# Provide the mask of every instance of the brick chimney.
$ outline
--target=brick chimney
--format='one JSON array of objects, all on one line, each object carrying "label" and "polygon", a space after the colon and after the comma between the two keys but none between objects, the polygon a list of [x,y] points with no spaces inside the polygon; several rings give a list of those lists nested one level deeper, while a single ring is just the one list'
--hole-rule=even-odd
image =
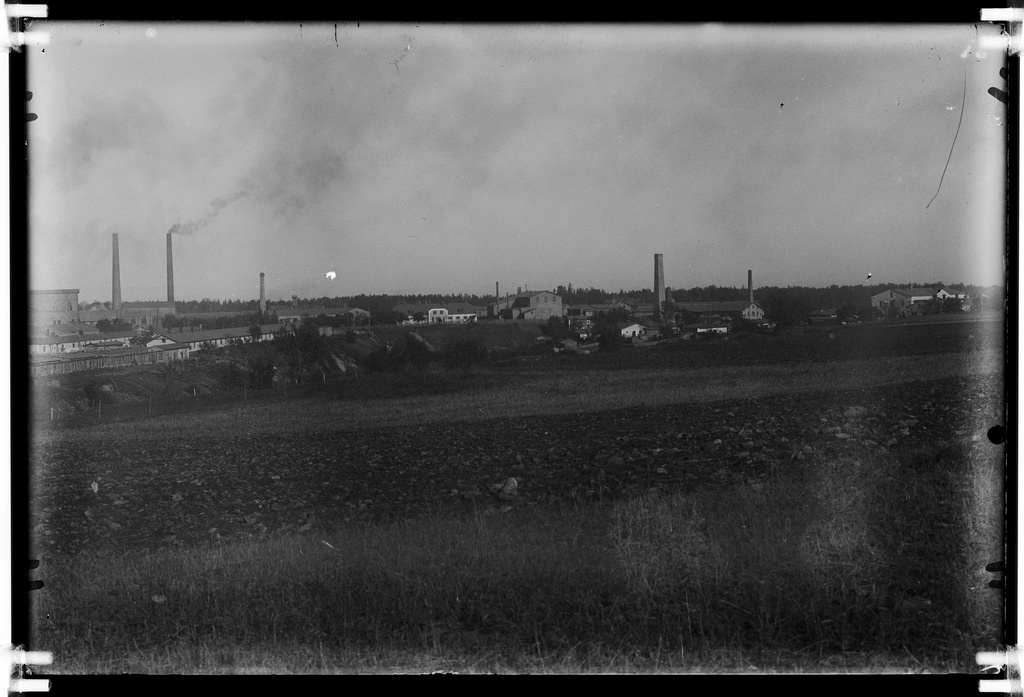
[{"label": "brick chimney", "polygon": [[173,271],[172,248],[172,235],[169,231],[166,236],[167,276],[167,302],[174,302]]},{"label": "brick chimney", "polygon": [[112,308],[116,319],[121,319],[121,287],[119,265],[118,233],[113,233],[112,238]]}]

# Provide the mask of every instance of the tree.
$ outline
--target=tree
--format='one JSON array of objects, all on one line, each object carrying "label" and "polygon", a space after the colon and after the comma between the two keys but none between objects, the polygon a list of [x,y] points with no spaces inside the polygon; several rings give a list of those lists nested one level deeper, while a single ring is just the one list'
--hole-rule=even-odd
[{"label": "tree", "polygon": [[559,317],[551,317],[545,325],[541,325],[541,329],[544,334],[550,337],[555,341],[560,341],[567,338],[571,335],[570,329],[565,320]]},{"label": "tree", "polygon": [[297,378],[301,379],[301,375],[311,366],[326,359],[330,353],[326,339],[320,334],[319,329],[314,322],[303,322],[294,332],[282,335],[275,340],[275,346],[279,354]]},{"label": "tree", "polygon": [[257,389],[267,389],[273,387],[273,381],[276,370],[274,352],[270,344],[260,344],[249,353],[246,364],[250,385]]},{"label": "tree", "polygon": [[617,352],[623,345],[623,337],[616,323],[605,323],[597,328],[599,351],[606,352]]},{"label": "tree", "polygon": [[963,312],[963,302],[962,298],[952,297],[942,299],[941,312]]},{"label": "tree", "polygon": [[255,323],[249,327],[249,334],[253,342],[257,342],[261,340],[262,334],[262,330],[259,324]]},{"label": "tree", "polygon": [[488,353],[487,347],[480,338],[466,333],[449,340],[445,345],[444,358],[445,365],[449,370],[460,369],[465,372],[469,371],[472,366],[482,363],[486,360]]},{"label": "tree", "polygon": [[426,366],[430,359],[429,350],[424,339],[416,333],[409,332],[405,334],[405,341],[397,357],[400,364],[404,364],[410,366],[415,370],[420,371]]}]

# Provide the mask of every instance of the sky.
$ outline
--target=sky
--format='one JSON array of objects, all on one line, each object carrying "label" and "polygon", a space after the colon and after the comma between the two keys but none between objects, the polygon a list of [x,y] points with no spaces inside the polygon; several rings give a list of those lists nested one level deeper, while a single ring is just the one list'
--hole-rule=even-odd
[{"label": "sky", "polygon": [[122,300],[166,300],[166,234],[172,233],[175,300],[255,299],[263,271],[268,299],[376,294],[489,294],[572,286],[618,291],[653,287],[654,254],[662,254],[668,287],[745,286],[750,268],[756,286],[931,282],[995,285],[1004,283],[1006,107],[988,89],[1006,87],[997,25],[482,24],[116,23],[42,22],[32,28],[50,33],[49,45],[26,48],[33,120],[29,125],[29,282],[32,289],[78,288],[81,302],[110,301],[112,233],[118,233]]}]

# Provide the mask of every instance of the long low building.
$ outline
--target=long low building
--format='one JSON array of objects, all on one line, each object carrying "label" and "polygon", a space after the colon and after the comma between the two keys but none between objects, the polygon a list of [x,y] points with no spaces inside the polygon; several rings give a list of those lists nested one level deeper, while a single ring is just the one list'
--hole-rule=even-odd
[{"label": "long low building", "polygon": [[29,366],[30,377],[40,377],[63,374],[85,370],[118,368],[165,363],[172,361],[184,360],[190,357],[190,349],[188,345],[178,344],[170,344],[154,348],[136,347],[105,351],[85,351],[78,353],[73,353],[42,355],[30,355]]},{"label": "long low building", "polygon": [[758,302],[745,300],[737,301],[701,302],[686,302],[676,303],[676,307],[695,314],[733,318],[739,318],[751,321],[760,321],[764,319],[765,312]]},{"label": "long low building", "polygon": [[[462,303],[439,303],[435,304],[421,303],[407,303],[394,306],[393,311],[406,315],[407,319],[403,324],[410,324],[425,323],[430,324],[471,323],[476,322],[484,308]],[[422,316],[422,320],[416,319],[417,316]]]},{"label": "long low building", "polygon": [[[200,350],[206,346],[219,347],[226,346],[236,342],[248,343],[254,340],[250,328],[243,327],[210,330],[163,332],[156,332],[147,346],[154,347],[172,343],[186,344],[193,350]],[[279,332],[287,330],[284,324],[276,324],[260,325],[260,341],[272,340]]]},{"label": "long low building", "polygon": [[83,333],[70,335],[35,337],[29,339],[29,354],[51,354],[74,353],[97,348],[122,348],[128,346],[132,337],[137,335],[132,331],[120,331],[122,332],[92,333]]}]

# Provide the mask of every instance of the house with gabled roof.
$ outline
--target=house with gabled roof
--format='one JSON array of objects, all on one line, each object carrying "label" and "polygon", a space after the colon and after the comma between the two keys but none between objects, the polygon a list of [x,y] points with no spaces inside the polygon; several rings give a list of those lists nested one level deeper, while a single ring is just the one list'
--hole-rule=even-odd
[{"label": "house with gabled roof", "polygon": [[643,324],[636,322],[620,322],[615,325],[623,338],[638,339],[646,336],[648,328]]},{"label": "house with gabled roof", "polygon": [[489,304],[486,309],[486,317],[499,317],[505,319],[532,321],[546,321],[553,317],[562,318],[564,314],[561,296],[549,291],[526,291]]},{"label": "house with gabled roof", "polygon": [[912,314],[919,314],[923,311],[921,303],[933,300],[938,292],[935,288],[927,287],[912,287],[904,288],[894,287],[871,296],[872,307],[883,314],[889,314],[890,310],[898,316],[904,316]]}]

